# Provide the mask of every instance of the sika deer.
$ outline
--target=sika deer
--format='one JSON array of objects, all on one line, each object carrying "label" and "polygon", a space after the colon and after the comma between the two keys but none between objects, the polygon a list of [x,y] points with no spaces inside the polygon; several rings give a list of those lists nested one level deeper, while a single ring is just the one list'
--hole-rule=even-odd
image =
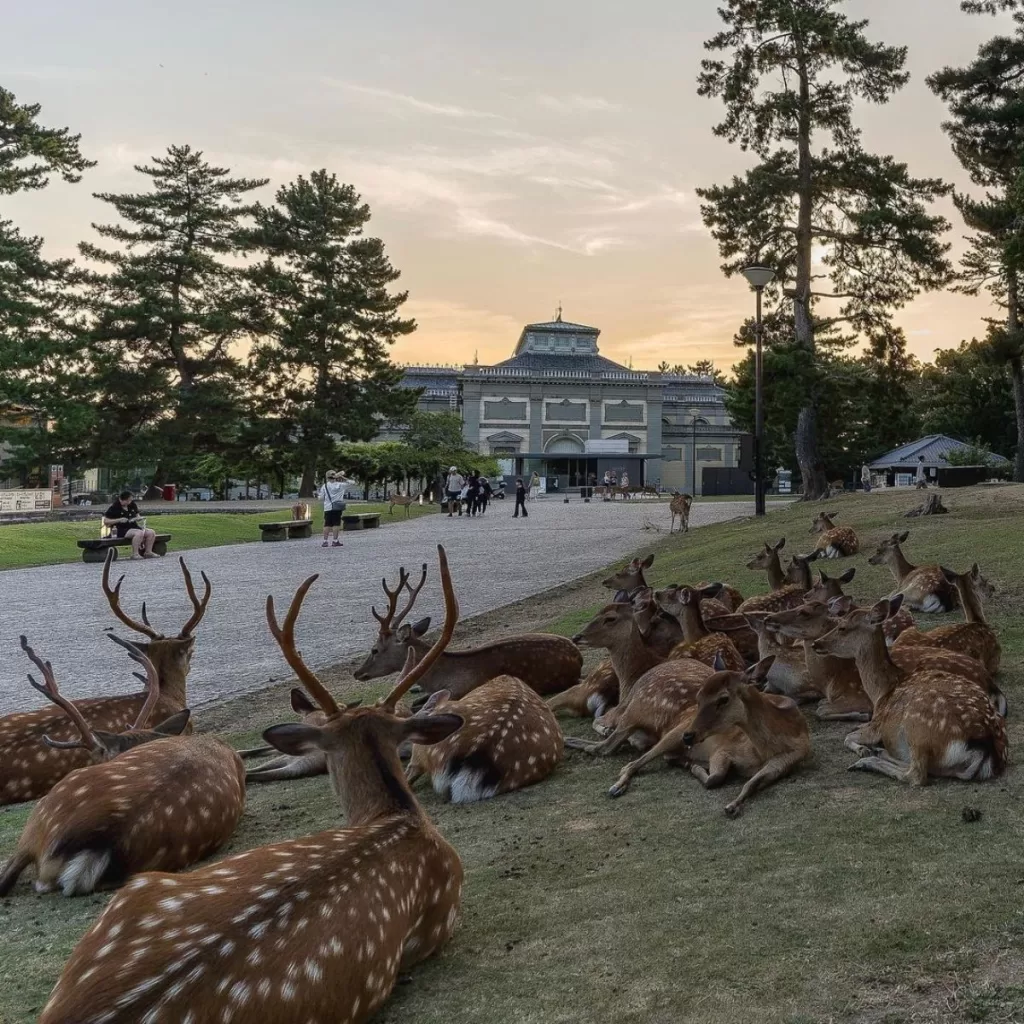
[{"label": "sika deer", "polygon": [[669,504],[671,516],[670,535],[674,532],[674,526],[676,518],[680,518],[681,528],[680,532],[689,532],[689,518],[693,500],[691,495],[674,492]]},{"label": "sika deer", "polygon": [[880,544],[875,554],[868,559],[870,565],[887,565],[897,583],[897,589],[889,596],[904,595],[904,605],[910,610],[929,613],[950,612],[959,603],[955,586],[948,580],[942,568],[938,565],[919,567],[910,563],[903,554],[901,544],[907,540],[909,532],[899,534],[895,534]]},{"label": "sika deer", "polygon": [[699,590],[673,585],[656,592],[655,599],[662,610],[676,618],[682,629],[683,641],[670,652],[669,659],[692,658],[710,666],[715,664],[716,657],[720,657],[731,671],[744,671],[746,662],[729,637],[723,633],[711,632],[705,626],[700,609],[700,603],[703,598],[714,598],[721,588],[715,584]]},{"label": "sika deer", "polygon": [[[47,792],[68,773],[89,763],[87,752],[79,747],[43,747],[41,738],[47,734],[58,740],[66,740],[76,735],[76,728],[60,709],[48,707],[28,712],[11,714],[0,718],[0,805],[35,799]],[[197,597],[191,576],[183,559],[179,559],[193,613],[176,637],[167,637],[155,631],[149,623],[143,603],[142,623],[129,617],[119,605],[123,575],[111,590],[109,578],[113,549],[103,568],[102,588],[114,615],[131,629],[148,637],[150,642],[136,644],[154,665],[159,681],[158,698],[142,726],[167,719],[187,706],[186,683],[195,642],[194,631],[206,612],[212,590],[208,577],[202,573],[205,590],[202,600]],[[146,703],[146,692],[138,692],[122,696],[82,699],[74,703],[90,728],[117,734],[129,729]]]},{"label": "sika deer", "polygon": [[768,619],[775,613],[763,612],[744,613],[742,617],[757,635],[760,661],[771,659],[765,680],[766,689],[787,696],[801,704],[821,699],[824,693],[811,684],[802,647],[768,628]]},{"label": "sika deer", "polygon": [[1005,723],[975,683],[944,671],[927,668],[909,675],[891,661],[880,626],[889,613],[889,600],[882,600],[870,610],[855,609],[842,618],[834,630],[812,644],[816,652],[855,659],[865,690],[873,703],[873,719],[847,736],[844,744],[860,758],[850,769],[874,771],[914,785],[926,785],[929,775],[970,780],[986,780],[1003,774],[1007,762],[1007,739]]},{"label": "sika deer", "polygon": [[[245,771],[246,784],[298,779],[327,773],[327,761],[324,752],[318,748],[299,756],[280,754],[269,761]],[[292,709],[302,718],[304,724],[317,727],[326,725],[327,717],[300,688],[292,688],[290,695]],[[245,759],[276,753],[276,748],[268,746],[239,751],[239,756]]]},{"label": "sika deer", "polygon": [[405,517],[408,518],[410,507],[418,501],[421,496],[422,492],[415,495],[404,496],[400,494],[393,494],[389,499],[389,514],[394,515],[394,506],[405,507]]},{"label": "sika deer", "polygon": [[446,800],[456,803],[468,803],[486,799],[532,785],[548,777],[561,761],[563,750],[562,734],[552,712],[536,692],[511,676],[503,676],[485,683],[460,700],[451,700],[448,691],[438,691],[431,695],[422,709],[423,714],[454,713],[464,720],[463,726],[451,736],[431,746],[414,745],[406,775],[411,786],[424,773],[431,777],[434,790]]},{"label": "sika deer", "polygon": [[[567,638],[549,634],[522,634],[473,649],[458,652],[442,651],[427,673],[418,676],[420,687],[427,695],[445,688],[459,699],[486,682],[502,675],[513,675],[542,695],[554,694],[568,689],[579,681],[582,668],[582,655]],[[384,617],[371,609],[380,626],[377,640],[364,662],[352,675],[361,681],[384,677],[402,669],[411,656],[415,665],[432,648],[422,638],[429,628],[430,619],[426,618],[412,625],[403,624],[425,582],[427,569],[424,564],[420,582],[415,588],[409,586],[409,575],[401,568],[397,587],[393,591],[381,580],[390,605]],[[410,597],[400,613],[397,609],[398,598],[404,589]]]},{"label": "sika deer", "polygon": [[[819,602],[828,605],[833,601],[844,598],[842,584],[851,582],[856,572],[856,568],[850,568],[837,578],[828,576],[824,571],[819,571],[817,583],[805,594],[805,602],[810,603]],[[915,626],[915,622],[910,612],[900,602],[896,602],[891,616],[882,624],[887,643],[891,645],[902,632]],[[849,602],[849,607],[853,606],[852,598]]]},{"label": "sika deer", "polygon": [[823,557],[831,559],[852,556],[859,552],[859,541],[853,529],[848,527],[836,527],[833,521],[840,513],[833,513],[819,513],[814,520],[810,533],[818,535],[814,557]]},{"label": "sika deer", "polygon": [[588,675],[584,680],[575,686],[549,699],[547,703],[552,713],[564,711],[576,717],[586,717],[599,718],[619,702],[619,681],[610,659],[604,659]]},{"label": "sika deer", "polygon": [[811,586],[810,572],[808,564],[809,558],[795,555],[787,573],[783,573],[779,553],[786,543],[784,537],[773,546],[766,542],[763,549],[748,562],[746,568],[753,570],[761,569],[767,572],[772,592],[748,598],[736,609],[741,615],[750,612],[774,612],[802,604],[803,595]]},{"label": "sika deer", "polygon": [[151,661],[134,646],[113,636],[146,671],[147,699],[131,729],[115,734],[91,728],[76,705],[61,696],[50,664],[37,657],[22,636],[21,647],[43,675],[42,685],[29,675],[30,684],[46,696],[68,717],[80,734],[79,742],[42,737],[46,745],[82,749],[94,762],[67,775],[37,803],[24,828],[14,855],[0,874],[0,896],[7,895],[26,866],[36,864],[36,891],[45,893],[60,887],[65,896],[86,895],[100,886],[116,885],[140,871],[182,869],[210,855],[231,837],[245,808],[245,789],[241,760],[227,744],[211,736],[179,736],[190,718],[187,708],[150,729],[142,729],[161,696],[156,671]]},{"label": "sika deer", "polygon": [[602,581],[602,586],[615,591],[614,601],[630,601],[638,592],[650,589],[643,573],[645,569],[650,568],[654,560],[654,555],[650,554],[644,559],[634,558],[622,568],[616,571],[612,576]]},{"label": "sika deer", "polygon": [[182,876],[151,874],[136,879],[117,895],[74,949],[39,1024],[150,1024],[163,1020],[189,1024],[254,1021],[295,1024],[326,1020],[362,1024],[386,1001],[400,972],[441,949],[454,931],[461,899],[462,867],[458,856],[423,812],[402,773],[395,747],[407,738],[424,745],[444,740],[463,724],[460,716],[420,714],[402,720],[393,713],[397,701],[418,677],[428,672],[452,637],[459,612],[443,547],[438,548],[446,614],[443,632],[428,654],[403,672],[394,690],[374,708],[340,707],[295,648],[294,628],[303,600],[316,575],[300,585],[282,626],[277,622],[272,597],[267,602],[268,622],[285,658],[327,717],[323,726],[296,723],[274,726],[263,733],[267,742],[286,753],[302,755],[314,749],[324,749],[335,790],[348,812],[349,826],[253,849]]},{"label": "sika deer", "polygon": [[921,646],[933,647],[962,653],[978,660],[994,675],[998,672],[1001,658],[1001,646],[995,631],[987,624],[982,607],[982,598],[990,598],[995,590],[981,573],[976,562],[968,573],[958,574],[949,570],[943,570],[946,577],[957,589],[960,604],[965,614],[965,622],[942,626],[926,631],[911,628],[902,633],[894,645],[893,649]]}]

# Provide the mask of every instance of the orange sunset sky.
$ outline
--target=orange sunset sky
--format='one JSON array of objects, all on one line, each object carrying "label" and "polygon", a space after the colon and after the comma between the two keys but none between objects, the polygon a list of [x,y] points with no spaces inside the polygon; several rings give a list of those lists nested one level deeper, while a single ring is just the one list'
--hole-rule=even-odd
[{"label": "orange sunset sky", "polygon": [[[24,102],[42,102],[44,123],[81,131],[83,152],[100,162],[77,187],[57,183],[42,192],[5,200],[3,213],[28,233],[44,235],[51,255],[68,254],[110,213],[90,193],[140,188],[133,166],[172,143],[189,143],[239,174],[271,178],[271,188],[323,165],[356,186],[373,208],[372,231],[385,239],[420,330],[394,347],[398,361],[491,361],[509,356],[523,323],[550,318],[561,301],[565,318],[600,326],[602,353],[640,368],[710,357],[725,367],[737,357],[730,338],[753,304],[744,282],[722,277],[715,246],[702,225],[694,189],[743,171],[749,158],[710,133],[722,107],[694,93],[702,43],[718,29],[715,0],[521,0],[512,6],[453,0],[313,0],[156,4],[150,2],[89,4],[45,1],[17,6],[6,18],[17,45],[0,57],[0,82]],[[924,76],[944,64],[969,62],[980,42],[1008,21],[962,15],[957,0],[849,0],[849,16],[870,18],[870,37],[908,46],[912,83],[887,106],[857,111],[867,146],[909,162],[912,171],[968,186],[939,127],[945,111],[924,85]],[[989,302],[946,293],[922,296],[899,315],[914,351],[920,358],[982,332]],[[950,203],[951,240],[959,251],[963,229]]]}]

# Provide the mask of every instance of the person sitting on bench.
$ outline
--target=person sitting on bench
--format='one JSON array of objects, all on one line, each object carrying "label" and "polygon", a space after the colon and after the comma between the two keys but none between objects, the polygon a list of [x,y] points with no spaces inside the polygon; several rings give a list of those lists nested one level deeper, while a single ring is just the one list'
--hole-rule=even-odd
[{"label": "person sitting on bench", "polygon": [[116,537],[129,539],[132,547],[132,559],[158,557],[153,550],[156,539],[156,532],[140,524],[141,515],[130,490],[124,490],[106,511],[102,520],[103,524],[113,530]]}]

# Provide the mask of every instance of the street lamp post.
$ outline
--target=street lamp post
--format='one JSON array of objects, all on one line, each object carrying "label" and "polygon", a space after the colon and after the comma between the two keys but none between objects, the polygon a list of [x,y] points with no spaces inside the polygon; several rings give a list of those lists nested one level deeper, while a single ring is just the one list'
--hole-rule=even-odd
[{"label": "street lamp post", "polygon": [[756,293],[756,310],[755,333],[756,344],[755,365],[755,438],[754,445],[755,467],[755,516],[765,516],[765,487],[763,453],[764,447],[763,439],[764,429],[762,353],[763,326],[762,321],[762,295],[764,288],[776,278],[775,271],[767,267],[752,265],[743,269],[742,273]]},{"label": "street lamp post", "polygon": [[708,425],[708,421],[704,418],[694,414],[691,424],[691,434],[692,438],[691,451],[691,494],[694,498],[697,496],[696,489],[696,449],[697,423]]}]

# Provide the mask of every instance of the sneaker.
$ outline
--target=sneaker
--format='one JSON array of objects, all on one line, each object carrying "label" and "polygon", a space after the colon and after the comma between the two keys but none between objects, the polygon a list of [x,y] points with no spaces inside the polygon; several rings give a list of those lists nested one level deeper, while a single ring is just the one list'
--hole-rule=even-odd
[{"label": "sneaker", "polygon": [[323,541],[321,546],[326,549],[329,545],[328,541]]},{"label": "sneaker", "polygon": [[338,541],[334,541],[332,545],[332,547],[339,547],[343,546],[342,542]]}]

